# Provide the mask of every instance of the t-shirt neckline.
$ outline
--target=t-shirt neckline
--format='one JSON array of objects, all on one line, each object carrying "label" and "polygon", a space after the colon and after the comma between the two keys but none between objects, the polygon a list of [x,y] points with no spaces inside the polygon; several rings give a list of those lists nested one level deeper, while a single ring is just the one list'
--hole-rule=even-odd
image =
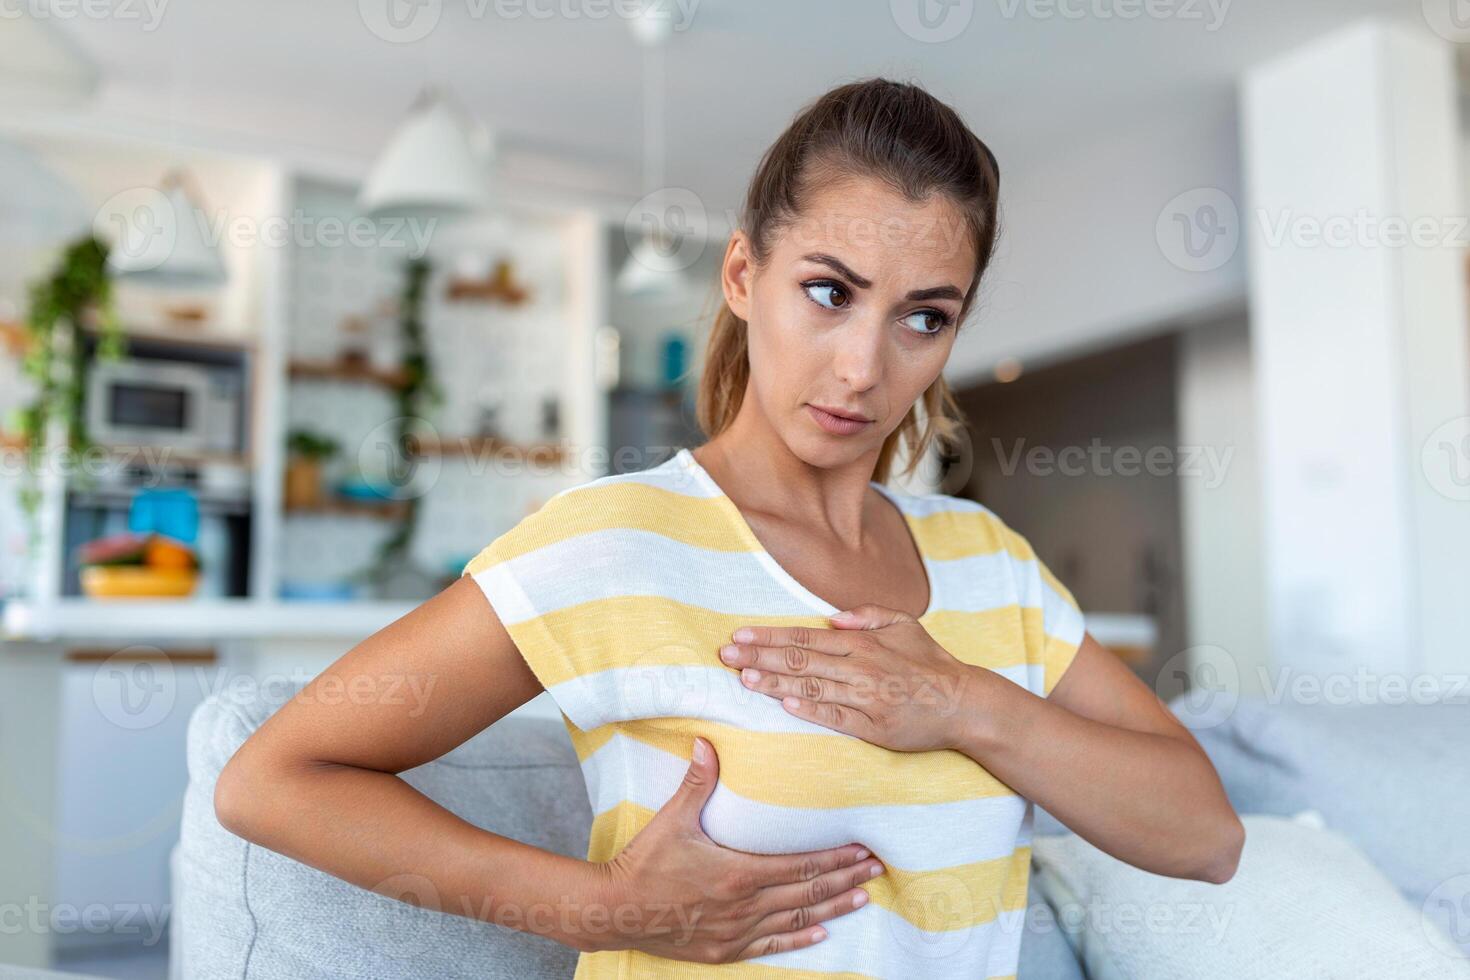
[{"label": "t-shirt neckline", "polygon": [[[775,560],[760,541],[739,509],[693,455],[689,448],[681,447],[675,456],[707,493],[719,500],[733,528],[770,577],[796,598],[825,616],[833,615],[841,610],[808,589]],[[903,519],[924,570],[928,587],[928,604],[919,619],[924,620],[937,609],[938,597],[935,577],[909,513],[897,497],[886,486],[870,479],[869,484],[893,504]]]}]

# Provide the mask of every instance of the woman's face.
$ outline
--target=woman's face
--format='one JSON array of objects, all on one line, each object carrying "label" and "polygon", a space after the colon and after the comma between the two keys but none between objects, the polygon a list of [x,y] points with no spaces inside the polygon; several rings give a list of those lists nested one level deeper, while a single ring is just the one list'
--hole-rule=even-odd
[{"label": "woman's face", "polygon": [[[724,293],[732,311],[747,322],[751,377],[742,411],[758,409],[794,454],[813,465],[828,467],[850,463],[877,451],[926,389],[938,378],[953,346],[961,305],[973,275],[976,251],[959,208],[938,194],[916,204],[878,181],[853,179],[832,183],[810,193],[803,216],[779,231],[764,265],[753,265],[745,233],[737,231],[728,246],[723,272]],[[861,421],[842,421],[823,409]]]}]

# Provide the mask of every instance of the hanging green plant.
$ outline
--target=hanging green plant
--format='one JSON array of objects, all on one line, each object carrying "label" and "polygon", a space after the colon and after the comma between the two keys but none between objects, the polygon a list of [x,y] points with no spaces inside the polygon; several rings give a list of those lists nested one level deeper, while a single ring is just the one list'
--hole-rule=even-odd
[{"label": "hanging green plant", "polygon": [[[30,284],[23,371],[36,384],[36,396],[19,411],[19,422],[26,459],[18,498],[30,524],[30,543],[33,549],[37,538],[37,516],[41,498],[39,477],[51,427],[55,423],[65,431],[65,447],[78,455],[93,446],[87,432],[85,404],[88,372],[91,360],[83,334],[84,327],[95,320],[99,333],[94,357],[107,360],[121,358],[124,346],[106,265],[109,247],[90,234],[67,246],[53,275]],[[88,478],[84,468],[75,473],[82,483]]]},{"label": "hanging green plant", "polygon": [[[412,446],[415,423],[425,419],[432,408],[443,403],[443,392],[434,377],[423,317],[423,301],[432,266],[427,258],[419,257],[408,261],[399,307],[399,326],[402,349],[400,366],[403,380],[394,390],[397,425],[394,440],[401,472],[411,474],[417,458]],[[357,577],[363,580],[379,583],[385,581],[407,554],[417,522],[420,499],[418,493],[410,493],[405,500],[406,505],[394,531],[379,547],[372,564]]]}]

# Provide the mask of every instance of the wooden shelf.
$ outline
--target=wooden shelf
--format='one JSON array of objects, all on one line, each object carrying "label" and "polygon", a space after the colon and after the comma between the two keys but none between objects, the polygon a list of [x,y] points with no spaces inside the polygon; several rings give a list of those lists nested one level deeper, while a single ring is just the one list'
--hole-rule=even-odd
[{"label": "wooden shelf", "polygon": [[407,373],[398,369],[388,370],[376,368],[370,365],[347,362],[293,360],[288,363],[288,373],[292,379],[313,379],[375,384],[392,389],[405,387],[408,382]]},{"label": "wooden shelf", "polygon": [[379,500],[338,497],[326,497],[310,506],[286,506],[283,511],[288,515],[355,516],[394,520],[402,519],[407,513],[409,505],[407,500]]},{"label": "wooden shelf", "polygon": [[471,436],[425,440],[416,436],[410,436],[408,449],[414,455],[447,457],[468,456],[478,457],[489,456],[524,460],[537,463],[552,463],[561,461],[567,453],[563,445],[555,443],[521,444],[495,437]]}]

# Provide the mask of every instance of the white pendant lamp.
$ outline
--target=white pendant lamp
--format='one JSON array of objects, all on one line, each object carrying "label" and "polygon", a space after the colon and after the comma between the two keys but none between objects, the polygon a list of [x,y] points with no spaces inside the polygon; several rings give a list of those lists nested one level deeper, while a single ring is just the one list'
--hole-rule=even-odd
[{"label": "white pendant lamp", "polygon": [[98,216],[99,229],[112,240],[106,265],[113,274],[130,282],[159,288],[194,289],[218,287],[228,279],[224,265],[207,232],[208,228],[199,211],[198,197],[189,192],[184,172],[176,170],[166,175],[159,189],[140,189],[114,198],[114,206]]},{"label": "white pendant lamp", "polygon": [[489,204],[488,169],[492,154],[490,132],[451,102],[440,89],[429,88],[419,97],[408,116],[383,149],[364,182],[358,200],[359,208],[370,217],[451,217],[479,210]]},{"label": "white pendant lamp", "polygon": [[[625,236],[630,246],[630,253],[615,279],[619,292],[646,298],[662,298],[682,294],[688,287],[683,251],[672,234],[664,229],[670,212],[662,202],[665,143],[663,46],[671,33],[671,19],[657,2],[645,4],[640,16],[629,21],[634,37],[644,49],[643,77],[644,125],[644,176],[647,195],[625,225]],[[648,230],[648,217],[653,217],[653,230]]]}]

